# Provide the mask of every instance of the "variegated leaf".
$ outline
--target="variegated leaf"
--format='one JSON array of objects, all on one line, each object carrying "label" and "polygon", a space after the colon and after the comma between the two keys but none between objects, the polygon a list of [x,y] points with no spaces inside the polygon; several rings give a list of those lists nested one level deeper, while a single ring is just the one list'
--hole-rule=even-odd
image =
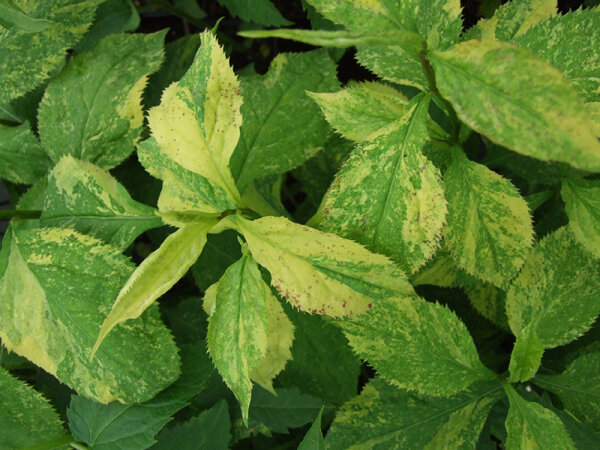
[{"label": "variegated leaf", "polygon": [[150,34],[117,34],[108,36],[90,51],[74,56],[57,78],[50,82],[39,108],[39,134],[46,150],[55,163],[63,156],[70,155],[83,160],[88,160],[105,169],[110,169],[126,159],[133,150],[141,134],[144,117],[141,102],[148,76],[157,70],[163,59],[163,43],[165,32]]},{"label": "variegated leaf", "polygon": [[456,45],[446,52],[430,52],[427,57],[435,70],[437,85],[441,94],[451,102],[461,120],[474,130],[488,137],[496,143],[528,156],[543,160],[565,162],[577,168],[590,171],[600,171],[600,145],[584,106],[576,91],[558,70],[528,50],[502,42],[491,40],[478,41],[473,40]]},{"label": "variegated leaf", "polygon": [[510,376],[508,381],[515,382],[525,382],[532,378],[537,372],[540,366],[544,349],[544,345],[538,336],[535,328],[535,324],[530,324],[520,331],[518,335],[511,354],[509,369]]},{"label": "variegated leaf", "polygon": [[45,152],[36,136],[34,134],[28,122],[17,126],[9,126],[0,123],[0,178],[16,183],[31,184],[46,174],[53,164]]},{"label": "variegated leaf", "polygon": [[271,274],[271,283],[281,295],[300,310],[337,317],[360,314],[371,308],[374,302],[386,297],[413,291],[404,274],[384,256],[372,253],[360,245],[352,241],[291,222],[281,217],[266,217],[253,221],[248,220],[239,215],[227,217],[224,221],[244,235],[251,253],[258,263],[268,269]]},{"label": "variegated leaf", "polygon": [[462,269],[475,276],[501,287],[516,275],[524,262],[533,240],[533,228],[527,204],[512,183],[484,166],[469,160],[460,148],[452,147],[452,162],[444,175],[448,205],[448,223],[445,229],[445,242],[455,260]]},{"label": "variegated leaf", "polygon": [[580,244],[598,258],[600,258],[600,180],[588,180],[577,178],[568,177],[563,180],[561,191],[561,196],[565,203],[565,210],[569,220],[568,228]]},{"label": "variegated leaf", "polygon": [[69,229],[52,228],[29,230],[12,227],[5,236],[1,253],[8,253],[8,265],[0,284],[0,337],[7,348],[25,357],[81,394],[103,403],[118,400],[122,402],[141,402],[149,399],[176,379],[179,372],[177,350],[172,338],[160,320],[158,309],[154,307],[126,327],[121,327],[108,337],[94,359],[90,359],[90,352],[102,322],[121,286],[133,270],[132,264],[114,248],[96,239]]},{"label": "variegated leaf", "polygon": [[48,185],[45,195],[41,221],[41,225],[76,229],[80,232],[94,236],[122,250],[126,249],[138,235],[149,229],[161,226],[163,221],[154,214],[154,209],[133,200],[123,186],[107,172],[88,162],[80,161],[68,156],[62,158],[50,173]]},{"label": "variegated leaf", "polygon": [[356,147],[334,180],[322,204],[322,220],[319,226],[325,231],[332,232],[365,245],[372,251],[390,256],[410,275],[430,258],[437,247],[445,221],[447,209],[439,170],[420,152],[428,138],[426,123],[430,98],[421,94],[412,100],[405,113],[389,127],[388,133]]},{"label": "variegated leaf", "polygon": [[406,112],[409,101],[402,93],[390,86],[377,82],[364,82],[351,85],[343,90],[333,93],[308,93],[318,104],[330,125],[345,138],[358,142],[369,140],[371,136],[379,134],[388,126],[398,119]]},{"label": "variegated leaf", "polygon": [[357,317],[346,319],[338,323],[355,352],[366,361],[384,378],[393,385],[426,395],[439,396],[449,396],[457,393],[479,380],[493,379],[495,375],[480,362],[474,343],[466,327],[454,313],[445,306],[427,302],[413,293],[400,297],[384,299],[379,299],[370,312]]}]

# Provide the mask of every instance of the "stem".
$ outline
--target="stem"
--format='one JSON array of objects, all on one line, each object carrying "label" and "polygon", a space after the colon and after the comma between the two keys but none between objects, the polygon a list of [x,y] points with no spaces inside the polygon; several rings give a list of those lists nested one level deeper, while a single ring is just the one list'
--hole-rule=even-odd
[{"label": "stem", "polygon": [[36,219],[40,218],[42,211],[40,210],[23,210],[11,209],[9,210],[0,210],[0,220],[21,219]]},{"label": "stem", "polygon": [[197,20],[185,12],[175,7],[165,0],[148,0],[153,5],[154,9],[160,9],[164,11],[179,17],[183,19],[201,29],[205,28],[207,26],[202,22]]},{"label": "stem", "polygon": [[74,444],[76,439],[70,434],[68,434],[59,438],[36,445],[24,448],[23,450],[50,450],[64,447],[65,445]]}]

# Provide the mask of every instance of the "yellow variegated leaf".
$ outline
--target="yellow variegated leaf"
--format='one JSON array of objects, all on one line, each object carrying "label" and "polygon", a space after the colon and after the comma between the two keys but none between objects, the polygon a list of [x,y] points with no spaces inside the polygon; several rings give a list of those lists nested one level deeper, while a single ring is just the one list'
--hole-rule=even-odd
[{"label": "yellow variegated leaf", "polygon": [[598,258],[600,258],[600,180],[589,180],[574,178],[567,178],[562,182],[561,195],[565,203],[565,210],[569,219],[568,227],[578,242]]},{"label": "yellow variegated leaf", "polygon": [[294,338],[294,326],[286,314],[278,299],[273,294],[268,286],[265,285],[266,293],[266,304],[268,313],[267,322],[267,332],[268,338],[266,354],[263,360],[251,371],[250,378],[275,395],[273,387],[273,379],[284,369],[287,362],[292,358],[291,349]]},{"label": "yellow variegated leaf", "polygon": [[163,93],[160,105],[150,110],[148,118],[153,137],[164,155],[183,169],[203,177],[211,183],[223,189],[235,204],[241,205],[240,197],[229,167],[229,161],[239,139],[241,122],[240,108],[242,101],[239,91],[239,83],[222,49],[210,31],[201,34],[201,46],[190,68],[180,81],[172,84]]},{"label": "yellow variegated leaf", "polygon": [[413,291],[402,271],[392,264],[387,257],[370,252],[360,245],[352,241],[291,222],[281,217],[265,217],[252,222],[238,215],[226,217],[230,227],[235,228],[243,234],[250,250],[257,262],[269,270],[272,276],[271,283],[281,295],[298,308],[304,311],[338,317],[359,314],[371,308],[373,303],[382,298]]},{"label": "yellow variegated leaf", "polygon": [[203,222],[189,224],[184,226],[174,233],[168,236],[158,249],[145,259],[129,278],[121,290],[108,316],[103,324],[96,342],[93,347],[92,354],[96,352],[104,339],[113,328],[124,321],[138,317],[157,299],[171,288],[189,269],[200,255],[206,242],[208,230],[215,225],[216,220],[207,220]]}]

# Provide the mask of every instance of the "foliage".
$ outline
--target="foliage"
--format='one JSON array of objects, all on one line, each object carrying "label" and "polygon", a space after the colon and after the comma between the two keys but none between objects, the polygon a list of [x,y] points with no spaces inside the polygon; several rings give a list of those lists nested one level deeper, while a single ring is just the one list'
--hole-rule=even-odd
[{"label": "foliage", "polygon": [[[588,448],[598,442],[600,427],[600,360],[597,319],[600,311],[600,6],[559,12],[554,0],[515,0],[483,10],[487,16],[465,31],[460,0],[309,0],[293,2],[222,0],[199,3],[193,0],[134,2],[127,0],[0,0],[0,178],[11,196],[0,254],[0,447],[5,448],[276,448]],[[163,9],[177,25],[171,34],[134,32],[149,19],[148,10]],[[345,63],[336,64],[348,47],[356,47],[353,79],[343,85]],[[240,68],[243,54],[253,56],[254,65]],[[310,49],[280,38],[326,48]],[[218,23],[215,11],[232,15]],[[254,29],[292,24],[299,28]]]}]

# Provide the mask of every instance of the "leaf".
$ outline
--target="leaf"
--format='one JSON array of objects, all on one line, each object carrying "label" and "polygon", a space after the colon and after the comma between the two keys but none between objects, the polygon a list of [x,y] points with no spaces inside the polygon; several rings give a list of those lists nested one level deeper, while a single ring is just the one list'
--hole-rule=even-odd
[{"label": "leaf", "polygon": [[339,449],[410,448],[474,448],[489,411],[498,398],[501,387],[497,382],[479,383],[462,393],[450,398],[436,398],[420,397],[403,391],[384,382],[381,378],[377,377],[366,385],[361,394],[348,402],[340,409],[325,439],[327,448]]},{"label": "leaf", "polygon": [[369,250],[390,256],[406,273],[411,274],[428,260],[437,248],[444,224],[447,210],[439,170],[420,152],[427,140],[426,120],[428,116],[429,97],[417,96],[409,105],[405,113],[391,126],[388,133],[356,147],[336,177],[323,201],[321,229],[332,232],[365,245]]},{"label": "leaf", "polygon": [[514,40],[523,35],[530,29],[540,23],[544,23],[549,19],[557,15],[557,6],[555,0],[513,0],[499,6],[492,18],[480,20],[477,24],[467,31],[465,39],[495,39],[503,41],[509,41]]},{"label": "leaf", "polygon": [[0,367],[0,411],[0,447],[7,449],[29,447],[64,436],[66,432],[61,423],[59,416],[48,401],[39,393],[22,381],[14,377],[7,371]]},{"label": "leaf", "polygon": [[557,375],[548,375],[542,374],[536,375],[533,382],[543,388],[557,395],[560,399],[565,409],[584,422],[590,423],[596,430],[600,430],[600,370],[600,353],[591,353],[582,355],[571,363],[564,372]]},{"label": "leaf", "polygon": [[303,313],[286,304],[284,308],[294,327],[294,340],[292,348],[292,358],[287,364],[284,370],[277,378],[278,383],[286,387],[295,387],[308,394],[338,405],[356,395],[361,363],[351,350],[341,330],[320,316]]},{"label": "leaf", "polygon": [[42,31],[51,26],[52,22],[49,21],[42,18],[36,18],[31,16],[26,13],[12,0],[0,0],[0,25],[9,30],[19,31],[27,33],[34,33]]},{"label": "leaf", "polygon": [[476,381],[493,378],[494,374],[480,362],[474,343],[466,327],[454,313],[445,306],[427,302],[414,294],[401,297],[378,300],[372,311],[364,315],[338,322],[354,351],[371,365],[387,381],[396,386],[426,395],[437,396],[450,396],[467,388]]},{"label": "leaf", "polygon": [[242,107],[243,124],[239,141],[232,158],[231,167],[240,192],[243,192],[250,182],[259,177],[286,172],[297,167],[322,148],[328,136],[328,126],[319,113],[318,108],[306,94],[305,90],[318,91],[332,91],[338,89],[339,85],[336,76],[336,67],[324,49],[310,52],[280,54],[273,61],[266,75],[257,75],[242,79],[241,88],[244,99]]},{"label": "leaf", "polygon": [[377,82],[364,82],[351,85],[343,90],[333,93],[308,93],[318,104],[330,125],[345,138],[358,142],[369,141],[371,136],[379,134],[388,126],[401,117],[407,111],[408,99],[400,92],[388,85]]},{"label": "leaf", "polygon": [[448,205],[447,225],[444,231],[445,242],[457,264],[465,271],[497,286],[502,287],[519,272],[532,245],[533,235],[532,222],[527,204],[512,183],[484,166],[469,160],[460,148],[452,147],[452,162],[444,175]]},{"label": "leaf", "polygon": [[298,447],[298,450],[324,450],[326,449],[321,427],[322,415],[324,407],[322,407],[310,428],[301,442]]},{"label": "leaf", "polygon": [[163,225],[160,217],[156,216],[153,209],[132,199],[126,189],[107,172],[88,162],[80,161],[68,156],[62,158],[49,174],[49,182],[45,196],[41,222],[42,226],[73,228],[80,232],[94,236],[124,251],[143,231]]},{"label": "leaf", "polygon": [[266,354],[262,361],[255,367],[251,371],[250,378],[267,390],[274,393],[273,380],[285,367],[287,362],[292,358],[291,348],[294,340],[294,327],[284,310],[279,301],[271,291],[270,288],[266,287],[267,327],[267,341]]},{"label": "leaf", "polygon": [[148,122],[163,159],[169,160],[169,165],[183,168],[195,175],[199,175],[226,192],[232,202],[240,206],[240,196],[229,168],[229,161],[239,138],[242,118],[240,111],[242,100],[239,91],[239,83],[222,49],[210,31],[206,31],[200,35],[201,45],[192,64],[180,81],[172,84],[163,92],[161,104],[151,109],[148,115]]},{"label": "leaf", "polygon": [[152,450],[171,450],[175,442],[179,448],[198,449],[225,450],[229,448],[229,443],[231,439],[229,411],[226,400],[220,400],[216,405],[184,423],[178,424],[170,428],[166,428],[158,435],[158,441],[152,448]]},{"label": "leaf", "polygon": [[227,268],[238,260],[241,256],[240,246],[237,237],[237,232],[230,230],[217,234],[209,234],[205,245],[200,256],[191,268],[191,273],[199,289],[204,292],[211,285],[217,282]]},{"label": "leaf", "polygon": [[512,351],[509,367],[510,376],[508,380],[514,383],[519,382],[525,382],[532,378],[537,372],[540,366],[544,350],[544,346],[536,333],[534,325],[529,325],[517,335],[517,339]]},{"label": "leaf", "polygon": [[535,331],[545,348],[551,348],[566,344],[580,336],[587,331],[600,311],[600,277],[597,261],[577,243],[564,227],[541,239],[529,255],[519,275],[513,282],[507,294],[507,313],[510,326],[514,334],[518,336],[531,324]]},{"label": "leaf", "polygon": [[91,49],[102,39],[110,34],[123,32],[134,31],[137,29],[140,23],[140,17],[135,6],[131,0],[105,0],[98,8],[96,13],[94,22],[82,41],[76,47],[76,52],[87,51]]},{"label": "leaf", "polygon": [[561,196],[565,203],[565,209],[566,213],[569,218],[568,228],[578,242],[595,256],[600,257],[600,180],[587,180],[578,178],[568,177],[563,180],[561,190]]},{"label": "leaf", "polygon": [[164,425],[169,422],[175,413],[186,406],[190,398],[206,387],[212,366],[202,342],[181,348],[182,358],[182,375],[173,385],[161,392],[154,398],[144,403],[126,405],[115,402],[103,405],[81,396],[73,396],[67,414],[71,431],[76,439],[94,449],[100,450],[123,449],[134,450],[147,448],[155,442],[155,436]]},{"label": "leaf", "polygon": [[218,0],[220,4],[226,7],[232,16],[239,18],[246,22],[251,22],[267,26],[280,26],[289,25],[293,24],[284,18],[271,1],[267,0]]},{"label": "leaf", "polygon": [[248,251],[242,246],[243,255],[240,260],[229,267],[219,281],[207,289],[204,308],[209,312],[209,322],[207,339],[209,352],[215,365],[228,387],[233,391],[241,406],[243,422],[247,425],[252,389],[251,374],[261,363],[267,355],[269,330],[267,296],[268,286],[264,283],[258,266]]},{"label": "leaf", "polygon": [[452,103],[460,119],[474,130],[488,137],[494,142],[528,156],[543,160],[565,162],[577,168],[590,171],[600,171],[600,144],[593,131],[593,126],[577,93],[559,71],[529,51],[506,43],[491,40],[479,41],[473,40],[456,45],[446,52],[430,52],[427,57],[435,70],[437,85],[442,95]]},{"label": "leaf", "polygon": [[34,40],[28,31],[10,30],[0,30],[0,85],[4,86],[0,93],[0,105],[4,105],[16,98],[21,96],[39,86],[48,78],[50,73],[62,63],[66,55],[66,50],[74,46],[83,36],[91,24],[96,7],[100,4],[101,0],[58,0],[51,2],[31,2],[23,0],[17,0],[13,3],[25,14],[32,19],[46,21],[50,26],[36,33]]},{"label": "leaf", "polygon": [[489,283],[484,282],[476,279],[466,281],[466,283],[461,280],[460,284],[470,301],[472,306],[484,317],[496,325],[504,330],[509,330],[508,320],[506,314],[506,292]]},{"label": "leaf", "polygon": [[[600,70],[600,60],[597,49],[600,44],[600,8],[582,9],[555,16],[532,27],[512,41],[516,44],[528,49],[548,62],[561,71],[572,84],[585,101],[600,101],[600,81],[597,74]],[[569,39],[564,39],[565,33],[569,35]]]},{"label": "leaf", "polygon": [[6,272],[0,282],[0,336],[6,348],[25,357],[79,393],[103,403],[118,400],[124,402],[141,402],[149,399],[176,379],[179,372],[176,348],[170,335],[160,320],[156,307],[111,335],[93,360],[89,357],[95,336],[119,289],[133,270],[132,264],[115,249],[94,238],[79,233],[73,230],[52,228],[29,230],[16,228],[6,233],[3,246],[9,254]]},{"label": "leaf", "polygon": [[8,126],[0,123],[0,178],[16,183],[31,184],[47,173],[52,164],[33,132],[30,125],[27,122],[17,126]]},{"label": "leaf", "polygon": [[337,317],[360,314],[371,308],[373,302],[391,295],[412,290],[405,277],[385,256],[374,254],[352,241],[291,222],[281,217],[265,217],[251,222],[239,214],[225,219],[244,236],[251,252],[256,261],[272,274],[271,284],[279,293],[300,310]]},{"label": "leaf", "polygon": [[141,102],[142,94],[149,75],[158,69],[163,57],[162,49],[165,32],[150,34],[119,34],[108,36],[90,51],[74,56],[60,74],[50,82],[40,105],[38,116],[41,141],[52,160],[57,163],[63,155],[71,155],[79,159],[88,160],[105,169],[113,168],[128,157],[141,135],[144,118]]},{"label": "leaf", "polygon": [[100,345],[117,325],[128,320],[137,318],[157,299],[170,289],[188,270],[194,263],[201,253],[207,238],[208,230],[214,226],[217,221],[208,220],[187,225],[167,237],[160,247],[148,256],[134,271],[121,289],[114,303],[110,312],[103,323],[92,351],[93,356],[98,350]]},{"label": "leaf", "polygon": [[357,47],[357,51],[356,58],[359,63],[383,79],[390,82],[414,87],[423,91],[427,90],[428,84],[427,80],[420,62],[416,57],[407,53],[401,46],[395,45],[366,45]]},{"label": "leaf", "polygon": [[506,444],[507,449],[540,449],[552,448],[571,449],[575,448],[561,421],[553,412],[534,402],[527,401],[518,394],[511,385],[505,384],[505,391],[508,397],[510,406],[506,422],[506,429],[508,433]]}]

